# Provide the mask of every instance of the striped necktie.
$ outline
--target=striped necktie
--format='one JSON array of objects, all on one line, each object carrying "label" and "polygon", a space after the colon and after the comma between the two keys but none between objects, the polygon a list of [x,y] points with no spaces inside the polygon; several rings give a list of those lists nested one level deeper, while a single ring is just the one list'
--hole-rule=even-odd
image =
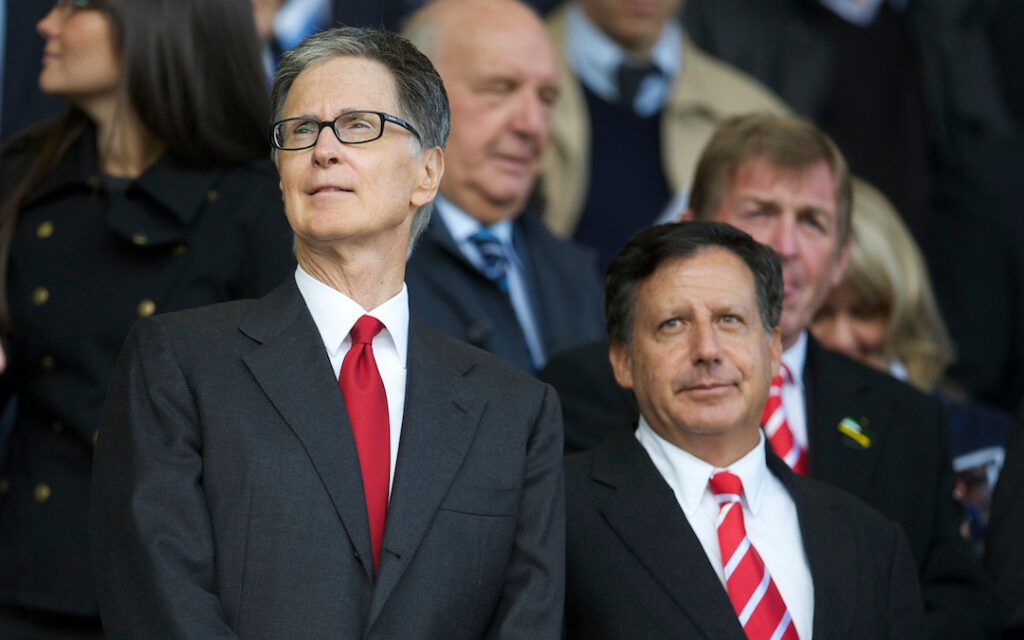
[{"label": "striped necktie", "polygon": [[720,507],[716,527],[728,595],[746,635],[749,640],[799,640],[796,629],[786,606],[766,566],[746,535],[741,500],[743,488],[740,478],[729,472],[718,472],[710,478],[709,485]]},{"label": "striped necktie", "polygon": [[482,229],[473,234],[470,238],[478,250],[484,262],[483,272],[486,277],[497,284],[502,291],[508,292],[508,283],[507,272],[509,264],[507,256],[501,241],[490,231]]},{"label": "striped necktie", "polygon": [[762,413],[761,423],[772,450],[781,458],[796,472],[803,475],[807,473],[807,457],[806,452],[795,439],[787,421],[782,400],[782,390],[784,383],[792,380],[792,376],[785,364],[780,364],[780,373],[772,379],[768,398]]}]

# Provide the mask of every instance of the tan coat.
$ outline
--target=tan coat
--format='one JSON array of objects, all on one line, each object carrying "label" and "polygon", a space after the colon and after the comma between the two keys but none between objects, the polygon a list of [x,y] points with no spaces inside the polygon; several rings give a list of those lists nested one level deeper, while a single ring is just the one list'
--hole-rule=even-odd
[{"label": "tan coat", "polygon": [[[717,124],[729,116],[754,111],[788,113],[789,109],[775,94],[751,77],[702,51],[684,35],[682,72],[677,76],[661,115],[663,164],[672,194],[690,183],[700,154]],[[570,67],[565,49],[567,21],[564,7],[551,13],[546,25],[561,53],[559,60],[562,91],[553,113],[551,142],[544,158],[542,188],[545,201],[544,220],[555,235],[569,238],[576,228],[584,206],[590,171],[590,123],[582,86]]]}]

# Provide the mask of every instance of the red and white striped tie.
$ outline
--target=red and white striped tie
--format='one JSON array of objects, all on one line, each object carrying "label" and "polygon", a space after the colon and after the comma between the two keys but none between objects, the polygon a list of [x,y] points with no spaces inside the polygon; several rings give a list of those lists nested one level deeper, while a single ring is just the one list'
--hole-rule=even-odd
[{"label": "red and white striped tie", "polygon": [[785,364],[780,364],[780,373],[772,379],[768,398],[762,413],[761,424],[772,450],[781,458],[796,472],[803,475],[807,473],[807,457],[806,452],[795,439],[786,419],[785,411],[782,402],[782,389],[785,382],[792,380],[791,374]]},{"label": "red and white striped tie", "polygon": [[748,640],[799,640],[795,626],[784,602],[762,559],[747,537],[740,499],[743,493],[743,486],[739,477],[729,472],[718,472],[710,478],[709,485],[717,500],[720,509],[716,527],[728,594]]}]

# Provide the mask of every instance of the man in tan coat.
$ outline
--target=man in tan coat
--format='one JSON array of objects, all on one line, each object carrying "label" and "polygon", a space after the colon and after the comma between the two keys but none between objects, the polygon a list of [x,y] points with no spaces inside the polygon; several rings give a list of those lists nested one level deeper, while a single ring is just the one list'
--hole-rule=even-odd
[{"label": "man in tan coat", "polygon": [[622,0],[573,0],[549,16],[548,28],[559,48],[562,94],[553,111],[551,143],[543,167],[544,220],[554,233],[596,247],[605,266],[624,241],[638,229],[655,221],[671,202],[680,202],[683,211],[697,157],[717,124],[728,116],[751,111],[787,112],[783,102],[754,79],[703,52],[688,40],[677,19],[683,0],[655,0],[643,9]]}]

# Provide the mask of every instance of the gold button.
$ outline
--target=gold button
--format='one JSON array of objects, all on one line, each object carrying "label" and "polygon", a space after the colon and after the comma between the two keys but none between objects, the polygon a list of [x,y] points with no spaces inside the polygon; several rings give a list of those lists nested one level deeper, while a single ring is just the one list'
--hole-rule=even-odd
[{"label": "gold button", "polygon": [[45,371],[53,371],[55,367],[55,360],[53,356],[47,355],[43,355],[40,360],[40,364],[41,368]]},{"label": "gold button", "polygon": [[99,175],[94,175],[87,178],[86,183],[90,188],[96,189],[100,187],[102,181]]},{"label": "gold button", "polygon": [[46,483],[40,483],[33,489],[33,498],[39,503],[45,503],[51,496],[51,488]]},{"label": "gold button", "polygon": [[172,256],[179,257],[183,255],[187,252],[187,245],[184,243],[180,243],[182,244],[175,245],[172,250]]},{"label": "gold button", "polygon": [[216,202],[218,199],[218,192],[215,190],[209,190],[207,194],[207,198],[209,202]]},{"label": "gold button", "polygon": [[0,479],[0,495],[8,493],[9,488],[9,481],[5,478]]},{"label": "gold button", "polygon": [[52,426],[53,432],[58,435],[62,434],[64,431],[64,424],[60,421],[53,421]]},{"label": "gold button", "polygon": [[48,221],[44,221],[38,226],[36,231],[37,237],[43,239],[48,238],[52,235],[54,230],[54,226],[52,222]]},{"label": "gold button", "polygon": [[92,443],[95,445],[97,443],[99,435],[99,429],[96,429],[92,434]]},{"label": "gold button", "polygon": [[145,234],[140,232],[133,234],[132,239],[133,243],[139,246],[145,246],[148,242],[148,236]]},{"label": "gold button", "polygon": [[154,313],[155,309],[155,304],[152,300],[144,299],[138,304],[137,308],[137,312],[140,317],[149,317]]},{"label": "gold button", "polygon": [[37,305],[37,306],[45,304],[48,300],[50,295],[48,290],[43,287],[38,287],[32,291],[31,297],[33,304]]}]

